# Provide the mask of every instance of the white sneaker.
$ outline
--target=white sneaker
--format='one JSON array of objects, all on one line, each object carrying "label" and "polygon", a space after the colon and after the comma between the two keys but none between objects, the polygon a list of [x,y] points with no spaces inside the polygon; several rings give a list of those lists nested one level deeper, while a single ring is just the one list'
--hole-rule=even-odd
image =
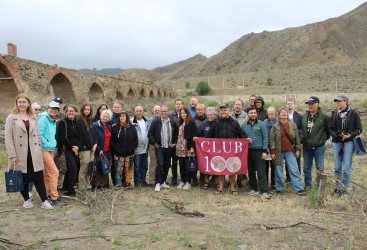
[{"label": "white sneaker", "polygon": [[187,182],[183,187],[182,189],[187,190],[191,188],[191,184],[190,184]]},{"label": "white sneaker", "polygon": [[167,182],[164,182],[161,186],[161,187],[169,189],[171,187],[165,183]]},{"label": "white sneaker", "polygon": [[266,194],[265,191],[262,195],[263,198],[269,200],[270,198],[267,192]]},{"label": "white sneaker", "polygon": [[32,197],[32,192],[29,192],[29,197]]},{"label": "white sneaker", "polygon": [[49,209],[53,209],[53,207],[48,200],[44,200],[46,201],[42,202],[42,204],[41,208],[49,210]]},{"label": "white sneaker", "polygon": [[158,182],[155,187],[155,191],[160,191],[161,186],[160,185]]},{"label": "white sneaker", "polygon": [[177,189],[182,189],[185,184],[183,182],[179,182],[181,183],[177,186]]},{"label": "white sneaker", "polygon": [[34,206],[31,200],[29,198],[28,200],[24,202],[23,207],[26,208],[33,208]]},{"label": "white sneaker", "polygon": [[246,194],[251,195],[256,195],[260,193],[257,191],[251,190]]}]

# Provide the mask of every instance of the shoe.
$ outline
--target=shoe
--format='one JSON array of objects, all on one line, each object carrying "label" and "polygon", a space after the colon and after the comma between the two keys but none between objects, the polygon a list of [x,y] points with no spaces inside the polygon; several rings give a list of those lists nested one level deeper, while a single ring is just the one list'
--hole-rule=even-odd
[{"label": "shoe", "polygon": [[191,185],[187,182],[183,187],[182,189],[187,190],[191,188]]},{"label": "shoe", "polygon": [[32,197],[32,192],[29,192],[29,197]]},{"label": "shoe", "polygon": [[251,195],[256,195],[260,193],[257,191],[251,190],[246,194]]},{"label": "shoe", "polygon": [[151,185],[149,184],[145,181],[144,181],[140,183],[143,184],[141,185],[147,187]]},{"label": "shoe", "polygon": [[161,186],[161,187],[169,189],[171,187],[165,183],[167,182],[164,182]]},{"label": "shoe", "polygon": [[244,187],[241,181],[237,181],[237,187],[239,188],[243,188]]},{"label": "shoe", "polygon": [[[197,178],[196,180],[193,180],[192,182],[192,186],[195,187],[199,185],[198,182]],[[191,189],[191,184],[190,187]]]},{"label": "shoe", "polygon": [[161,186],[158,182],[155,187],[155,191],[159,192],[161,188]]},{"label": "shoe", "polygon": [[31,200],[29,198],[28,200],[24,202],[23,207],[26,208],[33,208],[34,206]]},{"label": "shoe", "polygon": [[306,195],[306,191],[304,190],[299,190],[299,192],[298,190],[296,194],[301,195],[299,196],[303,196]]},{"label": "shoe", "polygon": [[48,210],[54,209],[53,208],[53,207],[48,200],[44,200],[46,201],[42,202],[41,208]]},{"label": "shoe", "polygon": [[134,182],[134,188],[138,188],[139,186],[139,182]]},{"label": "shoe", "polygon": [[265,191],[262,195],[263,198],[269,200],[270,198],[267,192],[266,194]]},{"label": "shoe", "polygon": [[246,181],[248,178],[246,174],[244,174],[242,178],[242,181]]},{"label": "shoe", "polygon": [[338,189],[334,189],[334,193],[333,191],[332,196],[342,196],[343,195],[343,191]]},{"label": "shoe", "polygon": [[287,178],[284,182],[285,183],[291,183],[291,180]]},{"label": "shoe", "polygon": [[183,182],[179,182],[181,183],[177,186],[177,189],[182,189],[185,184]]},{"label": "shoe", "polygon": [[172,180],[170,185],[174,186],[177,185],[177,180]]},{"label": "shoe", "polygon": [[54,200],[50,200],[52,201],[50,202],[52,206],[58,205],[59,206],[63,206],[68,205],[68,203],[63,201],[58,198],[59,199]]}]

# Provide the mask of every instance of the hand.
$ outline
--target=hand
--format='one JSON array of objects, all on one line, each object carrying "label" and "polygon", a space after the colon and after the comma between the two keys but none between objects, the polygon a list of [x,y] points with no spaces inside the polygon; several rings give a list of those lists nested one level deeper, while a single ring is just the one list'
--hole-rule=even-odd
[{"label": "hand", "polygon": [[176,147],[176,144],[172,144],[171,147],[172,148]]},{"label": "hand", "polygon": [[267,153],[262,153],[262,155],[261,159],[264,160],[267,158]]},{"label": "hand", "polygon": [[190,149],[190,153],[194,153],[194,148],[192,146]]},{"label": "hand", "polygon": [[101,150],[99,154],[102,155],[103,155],[103,151]]},{"label": "hand", "polygon": [[93,148],[91,149],[92,155],[96,150],[96,145],[97,147],[96,143]]},{"label": "hand", "polygon": [[252,143],[252,139],[251,138],[247,138],[248,142],[251,143]]},{"label": "hand", "polygon": [[300,150],[296,150],[295,155],[297,159],[300,155]]},{"label": "hand", "polygon": [[194,141],[199,137],[193,137],[193,141]]},{"label": "hand", "polygon": [[11,158],[11,164],[16,165],[18,161],[17,158],[18,157],[13,157],[15,158]]},{"label": "hand", "polygon": [[155,146],[155,148],[159,148],[159,145],[157,143],[153,146]]},{"label": "hand", "polygon": [[273,160],[276,159],[276,155],[275,154],[271,154],[271,157]]},{"label": "hand", "polygon": [[350,134],[345,135],[347,134],[343,134],[342,142],[343,141],[352,137],[351,136]]}]

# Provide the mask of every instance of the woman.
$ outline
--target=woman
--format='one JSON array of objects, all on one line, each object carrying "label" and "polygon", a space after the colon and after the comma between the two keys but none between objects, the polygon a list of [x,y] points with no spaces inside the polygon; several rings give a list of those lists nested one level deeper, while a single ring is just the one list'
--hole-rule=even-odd
[{"label": "woman", "polygon": [[180,111],[180,115],[178,119],[179,132],[178,133],[178,138],[176,146],[176,154],[178,157],[180,169],[181,181],[177,188],[186,190],[191,188],[191,182],[192,178],[196,173],[196,171],[191,172],[186,170],[186,166],[185,161],[188,157],[195,157],[194,142],[193,138],[196,134],[196,127],[195,123],[192,119],[189,109],[184,106]]},{"label": "woman", "polygon": [[24,190],[20,192],[25,201],[22,207],[29,208],[35,207],[30,199],[28,191],[28,183],[33,182],[42,201],[41,209],[54,209],[47,199],[43,175],[43,169],[44,167],[42,159],[41,144],[37,120],[34,114],[29,97],[25,94],[21,94],[16,97],[15,106],[12,113],[7,117],[5,125],[5,142],[10,168],[22,171]]},{"label": "woman", "polygon": [[[110,146],[111,134],[111,127],[108,123],[112,116],[112,110],[103,110],[100,117],[101,119],[98,121],[93,123],[94,131],[96,135],[97,139],[97,145],[96,150],[94,155],[95,159],[99,159],[101,157],[106,157],[109,161],[110,166],[111,164]],[[96,188],[109,188],[109,178],[108,174],[104,175],[100,173],[92,176],[91,184],[93,189]]]},{"label": "woman", "polygon": [[63,190],[66,190],[66,195],[75,197],[76,195],[74,187],[77,185],[78,177],[78,168],[77,170],[78,162],[78,158],[79,150],[78,146],[80,143],[80,134],[77,128],[76,121],[76,115],[78,111],[75,105],[69,104],[65,111],[66,118],[60,121],[57,128],[58,132],[59,145],[58,152],[60,155],[64,147],[67,167],[67,171],[65,174],[63,186]]},{"label": "woman", "polygon": [[83,103],[80,109],[79,116],[76,121],[78,130],[80,135],[80,138],[78,147],[79,151],[80,167],[78,177],[78,190],[83,191],[90,190],[90,179],[88,175],[88,163],[94,160],[94,153],[96,149],[97,145],[97,140],[93,132],[92,115],[92,106],[88,103]]},{"label": "woman", "polygon": [[[297,126],[292,120],[288,118],[288,113],[287,109],[283,108],[278,111],[279,118],[279,122],[274,124],[270,133],[269,146],[272,159],[275,166],[275,177],[276,191],[281,192],[284,188],[283,163],[283,159],[286,160],[291,179],[292,184],[295,191],[300,195],[306,195],[306,192],[304,190],[297,163],[296,158],[300,156],[300,152],[301,148],[300,139]],[[296,149],[295,154],[293,151],[294,145]]]},{"label": "woman", "polygon": [[[271,186],[274,190],[275,188],[275,177],[274,166],[272,162],[271,156],[269,153],[265,161],[266,165],[266,173],[268,185],[271,184]],[[275,107],[272,106],[267,109],[268,118],[264,120],[264,123],[267,129],[268,134],[268,138],[270,136],[270,132],[272,128],[272,127],[275,123],[279,122],[279,120],[276,116],[276,111]],[[269,168],[271,171],[270,176],[271,174],[270,184],[269,181]]]},{"label": "woman", "polygon": [[94,122],[96,122],[100,120],[101,119],[101,115],[103,111],[103,110],[107,110],[108,108],[109,107],[105,104],[101,104],[97,109],[96,113],[93,119],[91,120]]},{"label": "woman", "polygon": [[130,124],[130,120],[128,114],[123,110],[118,116],[118,123],[112,127],[112,131],[111,146],[114,153],[114,158],[116,174],[115,173],[116,183],[117,186],[122,186],[122,173],[125,177],[125,181],[124,186],[130,186],[131,184],[134,153],[138,145],[138,137],[137,132],[134,126]]},{"label": "woman", "polygon": [[[196,115],[192,118],[196,125],[196,135],[194,139],[194,142],[197,137],[200,137],[201,131],[201,126],[207,119],[205,112],[205,105],[201,103],[198,103],[196,106]],[[196,173],[192,173],[193,182],[193,186],[197,186],[198,185],[197,180],[197,173],[195,172]],[[200,173],[200,182],[203,183],[204,181],[204,174]]]}]

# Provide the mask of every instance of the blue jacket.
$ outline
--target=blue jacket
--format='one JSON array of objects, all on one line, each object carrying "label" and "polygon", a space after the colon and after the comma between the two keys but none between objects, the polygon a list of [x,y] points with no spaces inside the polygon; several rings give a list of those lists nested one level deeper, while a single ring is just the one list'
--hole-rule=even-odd
[{"label": "blue jacket", "polygon": [[54,151],[54,148],[55,150],[57,144],[55,134],[56,136],[56,123],[57,122],[52,119],[47,111],[44,111],[38,115],[38,123],[40,134],[40,135],[42,146],[41,150],[44,151]]},{"label": "blue jacket", "polygon": [[258,150],[260,150],[264,152],[267,152],[268,144],[268,134],[267,129],[264,123],[260,120],[256,120],[256,121],[253,125],[249,122],[251,121],[246,122],[242,125],[242,129],[243,131],[246,135],[246,137],[251,138],[252,142],[252,143],[249,144],[249,149]]},{"label": "blue jacket", "polygon": [[[101,151],[103,151],[105,141],[105,137],[104,126],[98,121],[93,123],[94,132],[97,138],[97,145],[95,153],[95,157],[97,157],[97,160],[99,156]],[[107,127],[110,131],[111,133],[111,127],[107,122]],[[111,135],[112,137],[112,134]]]}]

